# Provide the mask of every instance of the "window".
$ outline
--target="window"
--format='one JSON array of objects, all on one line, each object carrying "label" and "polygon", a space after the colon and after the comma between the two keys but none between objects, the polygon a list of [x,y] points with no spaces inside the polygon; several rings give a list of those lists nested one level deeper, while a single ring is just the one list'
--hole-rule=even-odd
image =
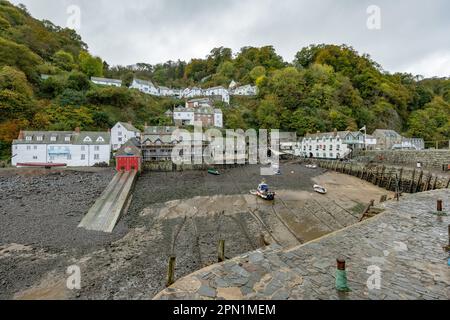
[{"label": "window", "polygon": [[37,141],[43,141],[43,136],[37,136]]},{"label": "window", "polygon": [[122,136],[122,132],[120,130],[118,133],[119,138],[120,137]]},{"label": "window", "polygon": [[32,137],[31,136],[27,136],[26,139],[26,141],[32,141]]},{"label": "window", "polygon": [[121,142],[122,142],[122,138],[118,138],[118,141]]},{"label": "window", "polygon": [[89,137],[87,137],[82,141],[87,142],[92,142],[92,139]]},{"label": "window", "polygon": [[104,142],[104,141],[103,137],[98,137],[96,141],[99,142]]},{"label": "window", "polygon": [[100,158],[99,154],[95,154],[94,156],[94,160],[99,160]]},{"label": "window", "polygon": [[71,154],[68,154],[67,156],[67,160],[71,160],[72,159]]},{"label": "window", "polygon": [[94,149],[95,151],[99,151],[100,149],[100,147],[99,146],[95,146]]},{"label": "window", "polygon": [[337,145],[336,148],[337,151],[341,150],[340,149],[340,145]]},{"label": "window", "polygon": [[37,156],[33,156],[33,159],[36,160],[39,158]]},{"label": "window", "polygon": [[55,156],[51,155],[50,158],[51,161],[55,160]]},{"label": "window", "polygon": [[333,158],[333,153],[330,153],[330,158]]},{"label": "window", "polygon": [[55,137],[57,136],[53,136],[49,139],[53,142],[55,142],[57,138]]},{"label": "window", "polygon": [[65,139],[66,142],[70,142],[70,136],[66,136]]},{"label": "window", "polygon": [[86,155],[85,154],[81,154],[81,160],[85,160],[86,159]]},{"label": "window", "polygon": [[31,146],[27,146],[27,150],[31,150]]},{"label": "window", "polygon": [[85,146],[81,146],[81,151],[85,151],[86,147]]},{"label": "window", "polygon": [[330,145],[330,149],[328,150],[333,151],[333,145]]}]

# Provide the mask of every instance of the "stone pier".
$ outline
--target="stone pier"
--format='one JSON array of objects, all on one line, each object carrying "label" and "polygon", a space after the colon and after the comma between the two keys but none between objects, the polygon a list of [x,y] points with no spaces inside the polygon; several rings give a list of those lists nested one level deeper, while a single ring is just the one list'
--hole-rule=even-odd
[{"label": "stone pier", "polygon": [[[154,299],[233,299],[256,300],[266,299],[283,300],[289,299],[362,300],[392,300],[396,299],[413,300],[450,300],[450,268],[447,263],[450,254],[443,248],[449,245],[448,227],[450,223],[450,189],[432,191],[404,196],[400,201],[389,201],[377,206],[385,211],[375,217],[289,250],[275,245],[246,254],[220,264],[216,264],[177,281],[174,285],[157,295]],[[336,262],[337,257],[346,259],[348,283],[351,291],[347,293],[338,292],[335,288]],[[443,200],[443,213],[436,214],[438,200]]]}]

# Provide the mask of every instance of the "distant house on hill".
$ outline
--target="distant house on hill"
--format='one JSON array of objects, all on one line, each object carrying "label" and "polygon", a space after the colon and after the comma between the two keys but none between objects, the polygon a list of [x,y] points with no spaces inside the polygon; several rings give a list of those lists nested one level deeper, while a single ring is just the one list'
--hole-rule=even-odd
[{"label": "distant house on hill", "polygon": [[122,85],[122,80],[104,78],[96,77],[91,77],[91,81],[96,84],[99,85],[110,86],[121,87]]},{"label": "distant house on hill", "polygon": [[210,88],[204,90],[204,94],[205,96],[220,97],[222,101],[228,104],[230,103],[230,95],[228,90],[221,86],[219,86]]},{"label": "distant house on hill", "polygon": [[232,91],[232,95],[241,96],[253,96],[257,95],[258,91],[258,90],[257,86],[247,85],[242,86],[237,87],[233,90]]},{"label": "distant house on hill", "polygon": [[111,130],[111,140],[112,150],[117,150],[129,140],[133,138],[140,138],[141,134],[141,132],[130,123],[122,122],[118,122]]},{"label": "distant house on hill", "polygon": [[150,81],[142,80],[134,78],[132,83],[130,87],[131,88],[136,89],[144,93],[156,96],[160,96],[160,92],[158,88]]},{"label": "distant house on hill", "polygon": [[159,86],[159,92],[160,96],[166,97],[175,96],[175,93],[173,89],[166,87],[162,86]]},{"label": "distant house on hill", "polygon": [[212,107],[213,105],[213,100],[210,98],[199,98],[195,99],[191,99],[187,101],[186,102],[186,108],[198,108],[203,106],[207,106]]}]

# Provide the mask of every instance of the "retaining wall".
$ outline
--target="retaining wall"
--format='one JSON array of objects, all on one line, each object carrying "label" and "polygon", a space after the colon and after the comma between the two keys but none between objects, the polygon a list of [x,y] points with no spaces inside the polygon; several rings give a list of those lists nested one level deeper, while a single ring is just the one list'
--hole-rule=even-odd
[{"label": "retaining wall", "polygon": [[443,165],[449,166],[450,162],[450,150],[424,150],[420,151],[408,150],[388,150],[384,151],[365,151],[354,159],[362,161],[382,162],[387,164],[416,166],[417,162],[421,162],[424,168],[437,168],[441,169]]}]

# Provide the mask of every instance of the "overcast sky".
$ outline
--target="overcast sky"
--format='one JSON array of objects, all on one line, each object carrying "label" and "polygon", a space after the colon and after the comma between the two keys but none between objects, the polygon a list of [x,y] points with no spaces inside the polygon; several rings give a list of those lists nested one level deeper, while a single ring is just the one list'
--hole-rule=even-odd
[{"label": "overcast sky", "polygon": [[[74,21],[67,9],[72,5],[79,6],[81,14],[79,32],[93,54],[103,57],[110,65],[127,65],[139,62],[156,63],[180,59],[188,61],[192,58],[206,56],[212,48],[222,46],[233,48],[235,52],[244,46],[255,46],[272,45],[288,62],[292,61],[296,52],[304,46],[321,43],[349,44],[361,53],[368,53],[389,72],[409,72],[426,76],[450,76],[450,1],[445,0],[250,0],[49,0],[12,0],[14,4],[24,3],[33,16],[39,19],[48,19],[58,25],[65,26]],[[381,10],[381,29],[370,30],[367,26],[369,15],[366,11],[370,5],[377,5]]]}]

